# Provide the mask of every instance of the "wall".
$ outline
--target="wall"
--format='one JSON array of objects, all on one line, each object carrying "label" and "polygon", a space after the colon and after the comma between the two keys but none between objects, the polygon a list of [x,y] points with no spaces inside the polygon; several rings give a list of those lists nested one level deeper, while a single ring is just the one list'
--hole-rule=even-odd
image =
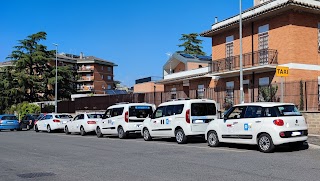
[{"label": "wall", "polygon": [[155,92],[153,91],[157,92],[161,92],[164,91],[164,85],[162,84],[156,84],[153,82],[144,82],[146,83],[135,84],[134,87],[134,93],[140,93]]},{"label": "wall", "polygon": [[320,135],[320,112],[302,112],[303,115],[307,121],[308,126],[308,130],[309,134],[316,134]]},{"label": "wall", "polygon": [[198,69],[199,67],[200,64],[202,67],[208,67],[208,63],[204,63],[192,62],[187,62],[187,70],[189,70]]}]

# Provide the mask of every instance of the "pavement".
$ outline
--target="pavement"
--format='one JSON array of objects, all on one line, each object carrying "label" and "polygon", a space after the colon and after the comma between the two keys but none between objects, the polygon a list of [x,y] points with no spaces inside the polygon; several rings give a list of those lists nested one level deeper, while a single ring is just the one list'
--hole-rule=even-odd
[{"label": "pavement", "polygon": [[319,146],[320,148],[320,135],[310,134],[308,136],[308,144],[310,145]]},{"label": "pavement", "polygon": [[[247,181],[268,181],[272,180],[283,181],[310,181],[319,181],[320,175],[320,165],[319,148],[309,147],[302,147],[294,151],[288,147],[280,147],[273,153],[267,154],[257,151],[257,146],[230,144],[226,144],[216,148],[211,148],[203,141],[195,139],[184,145],[180,145],[171,139],[156,139],[148,142],[139,137],[131,137],[127,139],[120,139],[113,137],[98,138],[94,135],[81,136],[76,134],[66,135],[62,133],[52,133],[28,131],[0,131],[0,181],[26,181],[30,180],[59,181],[63,180],[74,181],[84,180],[97,181],[103,180],[122,181],[130,180],[171,181],[179,180],[192,181],[209,181],[213,180],[218,181],[240,180]],[[313,145],[318,144],[319,136],[311,136],[309,141]]]}]

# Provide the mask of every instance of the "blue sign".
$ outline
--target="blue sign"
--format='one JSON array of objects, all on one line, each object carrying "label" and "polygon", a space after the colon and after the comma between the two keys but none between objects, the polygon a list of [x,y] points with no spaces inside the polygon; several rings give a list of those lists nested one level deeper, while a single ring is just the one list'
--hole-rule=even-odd
[{"label": "blue sign", "polygon": [[249,127],[248,123],[245,123],[244,126],[244,130],[247,131],[248,131]]},{"label": "blue sign", "polygon": [[150,109],[150,106],[135,106],[135,109]]},{"label": "blue sign", "polygon": [[169,119],[166,119],[166,124],[169,124]]}]

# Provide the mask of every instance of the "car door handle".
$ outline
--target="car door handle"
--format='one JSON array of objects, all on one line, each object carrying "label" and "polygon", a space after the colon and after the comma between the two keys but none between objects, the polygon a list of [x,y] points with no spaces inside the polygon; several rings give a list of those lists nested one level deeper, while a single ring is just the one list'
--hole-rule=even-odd
[{"label": "car door handle", "polygon": [[255,123],[261,123],[261,121],[255,121]]},{"label": "car door handle", "polygon": [[238,122],[233,122],[233,124],[238,124]]}]

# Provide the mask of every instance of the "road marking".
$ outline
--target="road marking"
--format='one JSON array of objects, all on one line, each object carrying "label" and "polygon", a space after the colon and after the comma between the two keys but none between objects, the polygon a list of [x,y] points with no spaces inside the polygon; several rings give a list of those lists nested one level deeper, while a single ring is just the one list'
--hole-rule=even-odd
[{"label": "road marking", "polygon": [[188,145],[184,145],[171,143],[167,143],[151,141],[144,141],[143,139],[139,140],[127,139],[128,140],[113,138],[108,137],[98,138],[94,137],[84,136],[79,137],[78,135],[67,135],[53,134],[49,134],[51,135],[67,137],[83,138],[101,140],[105,140],[122,141],[133,142],[137,142],[151,144],[158,144],[172,146],[180,147],[184,147],[188,148],[188,147],[204,149],[215,150],[223,151],[236,152],[240,153],[249,152],[253,150],[239,150],[224,148],[209,147],[208,145],[207,147]]}]

